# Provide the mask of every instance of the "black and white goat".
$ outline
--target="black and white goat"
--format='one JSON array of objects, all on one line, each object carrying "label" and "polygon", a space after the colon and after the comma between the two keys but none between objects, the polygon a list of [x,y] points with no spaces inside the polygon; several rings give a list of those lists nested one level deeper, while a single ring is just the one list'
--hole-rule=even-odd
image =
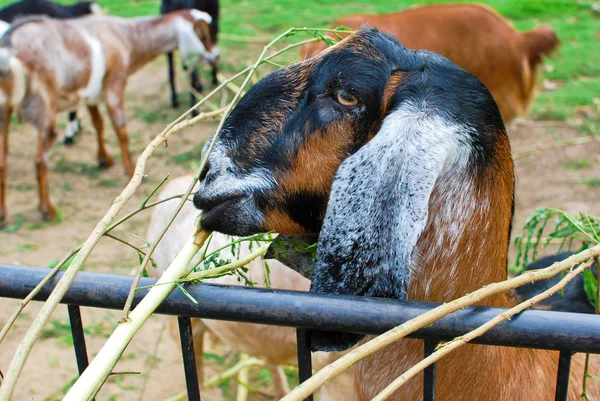
[{"label": "black and white goat", "polygon": [[[476,78],[435,53],[408,50],[395,39],[374,29],[362,28],[328,50],[312,58],[274,72],[251,88],[229,116],[203,173],[193,204],[204,210],[203,227],[236,236],[271,230],[290,235],[318,235],[318,253],[310,291],[440,302],[449,301],[491,283],[505,279],[514,190],[514,174],[509,141],[497,106],[487,89]],[[443,401],[484,400],[554,400],[558,352],[467,344],[437,363],[436,396]],[[355,385],[357,401],[369,400],[402,373],[422,359],[423,342],[407,339],[393,344],[358,363]],[[360,340],[360,336],[318,331],[311,334],[312,350],[343,350]],[[413,380],[394,394],[392,400],[414,400],[422,398],[422,380]],[[569,400],[578,400],[581,393],[582,359],[573,359]],[[481,305],[508,307],[513,301],[504,293],[486,299]],[[587,387],[590,398],[600,400],[600,382]],[[592,357],[592,374],[597,374],[598,359]]]},{"label": "black and white goat", "polygon": [[[184,9],[195,9],[206,12],[211,16],[212,20],[210,28],[213,44],[213,54],[215,61],[211,62],[212,72],[212,83],[217,85],[217,68],[218,58],[220,51],[217,45],[217,40],[219,29],[219,0],[161,0],[161,14]],[[167,52],[167,58],[172,107],[177,108],[179,104],[176,88],[173,52]],[[201,92],[203,89],[196,66],[186,67],[186,71],[190,71],[190,85],[196,92]],[[197,101],[194,93],[190,93],[190,106],[191,108]]]},{"label": "black and white goat", "polygon": [[[90,14],[94,14],[99,15],[103,14],[101,7],[96,2],[87,1],[66,5],[59,4],[48,0],[23,0],[8,5],[0,10],[0,37],[8,27],[1,22],[11,23],[17,19],[34,15],[42,15],[57,19],[66,19],[75,18]],[[72,144],[74,137],[81,131],[81,124],[76,111],[69,112],[67,128],[65,134],[65,144]]]}]

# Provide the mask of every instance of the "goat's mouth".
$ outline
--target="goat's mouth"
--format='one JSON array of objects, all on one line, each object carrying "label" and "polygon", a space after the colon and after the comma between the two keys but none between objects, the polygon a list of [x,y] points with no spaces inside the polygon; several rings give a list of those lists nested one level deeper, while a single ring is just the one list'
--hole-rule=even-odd
[{"label": "goat's mouth", "polygon": [[194,196],[193,202],[197,209],[201,209],[204,213],[203,221],[207,219],[212,220],[213,216],[217,218],[231,206],[245,198],[245,195],[237,194],[222,196],[215,198],[204,198],[199,190]]},{"label": "goat's mouth", "polygon": [[262,215],[257,211],[252,198],[244,194],[235,194],[224,197],[210,199],[204,198],[200,191],[195,194],[193,203],[199,209],[203,210],[203,217],[201,223],[202,227],[207,230],[216,231],[227,234],[241,236],[251,235],[262,231]]}]

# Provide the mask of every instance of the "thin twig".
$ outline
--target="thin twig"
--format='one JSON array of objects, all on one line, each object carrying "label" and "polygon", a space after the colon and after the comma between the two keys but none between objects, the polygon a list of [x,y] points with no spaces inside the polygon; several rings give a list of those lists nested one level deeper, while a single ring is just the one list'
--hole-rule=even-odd
[{"label": "thin twig", "polygon": [[[186,198],[190,195],[198,180],[198,178],[207,162],[208,158],[214,147],[227,117],[235,106],[243,91],[253,74],[266,57],[266,52],[276,43],[295,32],[307,31],[307,28],[290,28],[266,45],[255,63],[250,67],[244,70],[247,71],[247,75],[240,87],[240,91],[238,91],[229,104],[213,136],[208,148],[204,154],[196,173],[185,193]],[[151,246],[139,267],[135,276],[123,310],[123,316],[122,321],[127,321],[136,289],[142,277],[142,273],[158,244],[164,236],[184,204],[183,199],[176,207],[166,225],[159,234],[156,240]],[[209,97],[213,95],[216,91],[243,74],[242,72],[224,81],[208,95],[194,106],[195,108]],[[193,124],[197,117],[186,121],[177,122],[176,127],[181,127]],[[273,56],[279,54],[276,52]],[[290,48],[291,45],[285,48]]]},{"label": "thin twig", "polygon": [[[249,374],[248,367],[246,366],[239,370],[237,375],[238,389],[237,387],[236,401],[247,401],[248,395],[248,390],[247,385],[249,381]],[[250,357],[246,354],[240,354],[240,361],[247,361]]]},{"label": "thin twig", "polygon": [[392,343],[397,341],[418,330],[433,323],[439,319],[456,311],[476,303],[490,296],[536,281],[550,278],[563,271],[569,269],[576,264],[582,263],[593,257],[600,255],[600,244],[571,256],[544,269],[529,271],[519,276],[504,281],[491,284],[455,300],[443,304],[400,325],[356,348],[332,363],[323,368],[309,379],[302,383],[280,401],[299,401],[304,399],[314,392],[327,381],[335,377],[360,360]]},{"label": "thin twig", "polygon": [[98,223],[73,260],[38,313],[24,337],[17,347],[0,391],[0,401],[10,401],[13,392],[24,365],[44,326],[49,320],[51,315],[70,286],[81,267],[109,226],[135,192],[141,183],[143,178],[147,160],[158,146],[167,140],[169,136],[176,132],[173,128],[177,123],[178,119],[171,124],[148,145],[139,157],[133,177],[121,193],[114,201],[110,208]]},{"label": "thin twig", "polygon": [[143,255],[147,255],[146,254],[143,250],[136,246],[132,244],[125,240],[108,233],[103,234],[107,237],[117,241],[121,243],[130,247],[138,252]]},{"label": "thin twig", "polygon": [[421,372],[427,367],[453,351],[485,333],[505,320],[509,320],[516,315],[551,296],[564,288],[566,284],[591,265],[591,260],[570,271],[570,272],[556,284],[543,292],[525,301],[506,311],[499,314],[484,324],[464,335],[456,338],[442,345],[433,353],[412,367],[396,379],[376,396],[371,401],[383,401],[389,397],[409,380]]},{"label": "thin twig", "polygon": [[75,254],[79,251],[80,247],[77,247],[69,252],[64,258],[59,261],[49,274],[46,275],[38,284],[28,295],[24,300],[20,301],[16,309],[4,325],[0,334],[0,344],[4,340],[10,329],[22,311],[25,307],[41,290],[56,274],[69,259]]},{"label": "thin twig", "polygon": [[162,337],[167,325],[168,319],[164,318],[162,323],[152,351],[148,356],[145,362],[145,369],[146,373],[143,380],[138,399],[138,401],[142,401],[144,397],[147,386],[150,379],[152,370],[156,367],[156,356],[158,353],[158,349],[160,345]]},{"label": "thin twig", "polygon": [[[82,245],[80,245],[73,249],[54,266],[53,268],[44,278],[28,295],[24,300],[20,301],[16,309],[4,325],[0,334],[0,344],[3,341],[12,326],[25,307],[57,273],[71,257],[80,251]],[[117,221],[108,227],[104,235],[142,211],[146,210],[170,200],[183,197],[183,194],[171,196],[161,200],[151,203],[146,203],[164,181],[164,179],[146,199],[143,205],[140,206]]]}]

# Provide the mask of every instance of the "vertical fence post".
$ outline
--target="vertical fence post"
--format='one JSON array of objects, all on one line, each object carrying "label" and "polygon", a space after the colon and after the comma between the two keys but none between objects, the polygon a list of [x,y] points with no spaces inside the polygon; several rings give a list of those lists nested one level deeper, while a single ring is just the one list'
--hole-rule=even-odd
[{"label": "vertical fence post", "polygon": [[78,305],[67,305],[68,312],[76,360],[79,374],[81,375],[86,368],[88,367],[89,363],[83,325],[80,308]]},{"label": "vertical fence post", "polygon": [[[302,383],[307,380],[312,376],[312,366],[311,353],[309,345],[309,339],[307,330],[302,328],[297,328],[297,346],[298,360],[299,382]],[[307,401],[313,401],[313,396],[311,395],[304,400]]]},{"label": "vertical fence post", "polygon": [[[436,385],[436,364],[434,363],[424,369],[424,375],[423,398],[424,401],[435,401]],[[434,341],[424,340],[424,356],[425,358],[432,354],[435,350],[439,343]]]},{"label": "vertical fence post", "polygon": [[573,354],[569,351],[562,350],[564,351],[560,351],[559,358],[558,370],[556,386],[555,401],[566,401],[568,396],[568,392],[570,375],[571,359]]},{"label": "vertical fence post", "polygon": [[178,321],[182,351],[182,355],[186,380],[186,384],[189,401],[200,401],[200,387],[198,379],[197,368],[195,357],[191,319],[190,317],[185,317],[179,316]]},{"label": "vertical fence post", "polygon": [[82,374],[89,364],[86,346],[84,331],[80,309],[79,305],[67,305],[68,311],[76,359],[79,374]]}]

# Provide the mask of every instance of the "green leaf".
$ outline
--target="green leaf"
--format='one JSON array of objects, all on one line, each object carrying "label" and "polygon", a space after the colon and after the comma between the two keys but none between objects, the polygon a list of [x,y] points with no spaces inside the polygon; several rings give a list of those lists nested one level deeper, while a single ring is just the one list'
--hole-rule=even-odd
[{"label": "green leaf", "polygon": [[589,269],[583,270],[583,286],[588,300],[590,304],[594,307],[596,307],[596,301],[597,291],[598,285],[597,280],[593,273]]}]

